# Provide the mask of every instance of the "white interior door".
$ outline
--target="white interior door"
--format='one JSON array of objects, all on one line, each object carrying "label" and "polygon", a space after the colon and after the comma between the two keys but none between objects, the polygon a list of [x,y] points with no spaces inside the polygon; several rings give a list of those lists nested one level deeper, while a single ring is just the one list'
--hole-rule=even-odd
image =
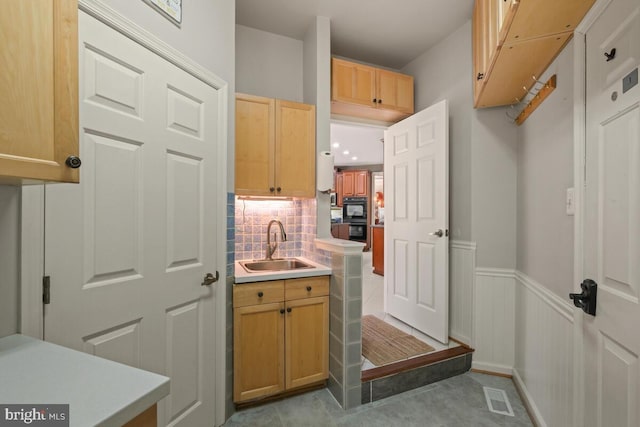
[{"label": "white interior door", "polygon": [[[640,331],[640,191],[640,86],[628,88],[622,82],[637,82],[640,62],[640,2],[636,0],[613,0],[587,33],[587,128],[584,245],[584,276],[598,282],[596,317],[585,314],[583,320],[584,336],[585,426],[616,426],[637,427],[640,423]],[[615,47],[615,57],[608,62],[605,53],[611,55]]]},{"label": "white interior door", "polygon": [[45,307],[45,340],[171,377],[171,394],[161,402],[158,413],[160,425],[201,426],[214,424],[215,316],[215,286],[200,286],[206,273],[216,273],[216,241],[226,236],[216,236],[216,224],[221,218],[215,208],[218,199],[215,166],[219,117],[218,94],[216,90],[90,16],[79,12],[81,183],[77,185],[47,185],[46,192],[45,273],[51,277],[51,304]]},{"label": "white interior door", "polygon": [[448,103],[444,100],[390,127],[385,133],[384,154],[385,217],[385,311],[402,321],[444,343],[448,343],[448,220],[449,216],[448,197]]}]

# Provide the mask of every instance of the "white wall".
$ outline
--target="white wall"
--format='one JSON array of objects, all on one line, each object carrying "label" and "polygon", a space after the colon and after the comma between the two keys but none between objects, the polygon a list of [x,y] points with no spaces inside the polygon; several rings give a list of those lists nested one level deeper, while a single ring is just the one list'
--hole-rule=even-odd
[{"label": "white wall", "polygon": [[518,247],[517,268],[545,286],[562,298],[567,298],[568,293],[575,289],[573,282],[573,216],[567,216],[565,211],[566,189],[573,186],[573,40],[568,45],[549,68],[543,77],[544,82],[551,74],[557,74],[557,88],[526,121],[518,130],[519,147],[518,158]]},{"label": "white wall", "polygon": [[236,92],[244,93],[261,96],[303,102],[303,41],[263,31],[236,24]]},{"label": "white wall", "polygon": [[414,76],[415,88],[415,110],[419,111],[443,99],[447,99],[449,103],[450,121],[450,224],[452,240],[471,241],[471,123],[472,107],[471,22],[469,21],[445,39],[404,67],[401,71]]},{"label": "white wall", "polygon": [[5,186],[0,186],[0,338],[18,332],[19,326],[18,316],[19,312],[18,284],[19,278],[19,250],[20,246],[19,237],[20,222],[19,217],[19,210],[20,194],[19,187]]}]

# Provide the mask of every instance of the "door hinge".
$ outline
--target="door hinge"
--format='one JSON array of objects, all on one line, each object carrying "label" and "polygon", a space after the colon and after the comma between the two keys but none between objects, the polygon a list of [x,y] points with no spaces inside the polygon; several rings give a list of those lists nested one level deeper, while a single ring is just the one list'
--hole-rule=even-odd
[{"label": "door hinge", "polygon": [[50,304],[50,276],[44,276],[42,281],[43,285],[43,304]]}]

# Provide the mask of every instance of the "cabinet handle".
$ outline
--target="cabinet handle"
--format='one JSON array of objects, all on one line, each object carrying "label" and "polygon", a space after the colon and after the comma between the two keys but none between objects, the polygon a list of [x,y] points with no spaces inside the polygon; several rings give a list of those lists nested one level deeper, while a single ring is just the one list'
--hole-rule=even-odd
[{"label": "cabinet handle", "polygon": [[280,309],[280,314],[284,314],[285,312],[285,310],[284,309]]},{"label": "cabinet handle", "polygon": [[285,310],[289,313],[291,313],[292,309],[293,308],[289,307]]},{"label": "cabinet handle", "polygon": [[270,187],[269,190],[270,192],[274,192],[275,190],[275,188],[274,187]]},{"label": "cabinet handle", "polygon": [[281,187],[277,187],[276,191],[277,189],[277,192],[281,192],[282,188]]},{"label": "cabinet handle", "polygon": [[308,292],[311,292],[312,288],[311,286],[307,286],[306,289]]},{"label": "cabinet handle", "polygon": [[484,77],[484,73],[478,73],[477,78],[477,80],[482,80]]},{"label": "cabinet handle", "polygon": [[71,155],[73,156],[70,156],[66,159],[65,164],[69,167],[75,169],[79,168],[81,165],[81,160],[79,157],[75,156]]},{"label": "cabinet handle", "polygon": [[262,298],[264,294],[263,293],[262,291],[259,291],[257,294],[258,297],[261,298]]}]

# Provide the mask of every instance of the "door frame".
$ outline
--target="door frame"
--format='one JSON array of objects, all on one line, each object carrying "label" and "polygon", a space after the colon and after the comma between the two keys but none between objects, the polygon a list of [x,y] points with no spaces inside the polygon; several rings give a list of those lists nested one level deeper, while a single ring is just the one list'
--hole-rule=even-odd
[{"label": "door frame", "polygon": [[[216,266],[220,272],[220,278],[215,289],[215,315],[216,321],[214,335],[216,364],[215,371],[215,425],[222,425],[225,420],[226,370],[226,308],[227,254],[226,250],[227,174],[227,140],[229,87],[227,82],[119,13],[99,0],[78,0],[78,8],[146,48],[155,54],[218,91],[218,129],[217,140],[223,142],[216,145],[216,178],[218,195],[215,205],[220,216],[216,226],[217,235],[221,237],[217,241],[217,253]],[[21,238],[20,293],[21,297],[20,330],[22,334],[43,339],[42,278],[44,274],[44,250],[45,228],[44,219],[45,197],[44,189],[47,184],[21,187]]]},{"label": "door frame", "polygon": [[[586,160],[586,33],[613,0],[596,0],[594,4],[574,32],[574,80],[573,99],[574,103],[573,116],[574,150],[574,188],[575,204],[574,229],[574,265],[573,286],[574,292],[581,292],[580,285],[584,275],[583,261],[584,249],[584,216],[585,208],[584,204]],[[584,382],[582,374],[584,367],[583,313],[581,309],[573,306],[573,349],[575,362],[573,372],[573,416],[574,426],[584,425],[584,410],[586,404],[583,392]]]}]

